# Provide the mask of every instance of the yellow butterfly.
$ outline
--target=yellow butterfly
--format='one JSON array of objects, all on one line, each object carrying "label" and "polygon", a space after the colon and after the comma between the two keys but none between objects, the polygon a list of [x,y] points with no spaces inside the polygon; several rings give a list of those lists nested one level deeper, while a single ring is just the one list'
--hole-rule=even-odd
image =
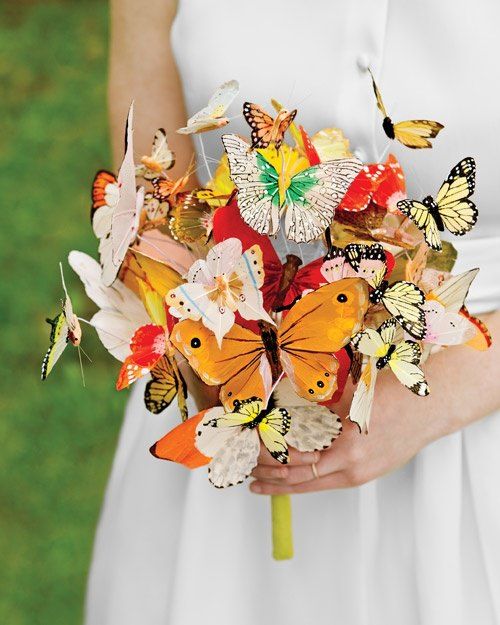
[{"label": "yellow butterfly", "polygon": [[399,381],[417,395],[424,396],[428,395],[429,389],[423,373],[419,366],[421,355],[421,350],[419,344],[413,341],[404,340],[394,343],[397,337],[398,329],[395,319],[388,319],[377,330],[369,328],[364,330],[353,337],[352,343],[357,351],[364,355],[362,373],[351,404],[349,419],[358,424],[361,432],[367,432],[370,418],[377,375],[378,371],[388,366],[396,376]]},{"label": "yellow butterfly", "polygon": [[471,156],[461,160],[451,171],[448,177],[441,186],[435,199],[431,196],[426,196],[421,202],[414,200],[402,200],[397,203],[397,208],[405,215],[410,218],[423,233],[427,243],[434,251],[442,251],[442,245],[439,232],[444,232],[445,228],[453,235],[462,236],[472,229],[477,220],[478,212],[474,203],[469,199],[475,188],[475,161]]},{"label": "yellow butterfly", "polygon": [[383,123],[383,128],[385,133],[389,139],[396,140],[408,147],[413,149],[428,148],[432,148],[432,144],[428,139],[435,138],[444,127],[441,123],[429,120],[410,120],[393,123],[391,119],[388,115],[379,90],[376,84],[371,70],[368,70],[370,74],[378,108],[384,116]]}]

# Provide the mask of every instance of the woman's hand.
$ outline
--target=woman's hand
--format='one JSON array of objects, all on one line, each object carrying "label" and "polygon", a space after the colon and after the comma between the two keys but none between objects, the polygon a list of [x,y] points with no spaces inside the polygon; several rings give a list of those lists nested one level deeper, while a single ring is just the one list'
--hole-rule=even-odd
[{"label": "woman's hand", "polygon": [[[353,388],[346,389],[341,403],[333,408],[342,418],[343,432],[329,449],[311,454],[302,454],[293,449],[288,466],[279,465],[264,449],[252,474],[257,479],[250,486],[253,493],[270,494],[303,493],[335,488],[358,486],[403,466],[427,444],[459,429],[492,412],[500,406],[500,387],[498,380],[500,365],[500,348],[495,342],[487,352],[478,352],[466,347],[454,347],[436,354],[423,366],[432,392],[427,398],[417,397],[399,383],[390,372],[384,372],[378,376],[369,435],[360,434],[357,426],[346,419]],[[494,313],[487,321],[494,337],[499,335],[500,313]],[[311,466],[316,464],[317,478]]]}]

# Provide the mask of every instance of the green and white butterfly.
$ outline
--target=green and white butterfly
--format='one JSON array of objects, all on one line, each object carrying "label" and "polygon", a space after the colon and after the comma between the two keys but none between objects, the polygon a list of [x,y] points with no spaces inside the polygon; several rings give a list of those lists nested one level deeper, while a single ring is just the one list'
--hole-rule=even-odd
[{"label": "green and white butterfly", "polygon": [[47,318],[46,320],[51,326],[50,341],[50,345],[44,357],[42,364],[41,379],[45,380],[64,351],[67,344],[71,342],[74,346],[79,347],[80,345],[82,333],[78,318],[73,311],[73,307],[66,288],[61,262],[60,269],[63,288],[65,297],[62,303],[62,311],[53,319]]},{"label": "green and white butterfly", "polygon": [[221,137],[228,156],[231,177],[238,190],[238,204],[242,218],[250,227],[262,234],[275,235],[280,227],[280,219],[284,215],[285,237],[298,243],[309,242],[318,238],[332,222],[337,207],[362,167],[362,163],[356,158],[341,159],[329,161],[308,168],[293,176],[287,188],[283,190],[280,174],[258,151],[251,150],[249,144],[234,134],[229,134]]}]

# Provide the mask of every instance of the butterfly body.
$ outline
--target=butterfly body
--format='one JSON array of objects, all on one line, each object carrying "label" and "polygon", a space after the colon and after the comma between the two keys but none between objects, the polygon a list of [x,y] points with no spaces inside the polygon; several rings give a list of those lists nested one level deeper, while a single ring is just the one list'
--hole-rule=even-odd
[{"label": "butterfly body", "polygon": [[394,125],[391,119],[387,116],[383,119],[382,125],[385,133],[389,139],[394,140],[395,138],[395,134]]},{"label": "butterfly body", "polygon": [[431,216],[436,223],[436,227],[440,232],[444,232],[445,229],[443,221],[439,212],[439,208],[431,195],[425,197],[422,201],[423,205],[427,207]]},{"label": "butterfly body", "polygon": [[384,368],[389,362],[393,354],[396,349],[396,345],[395,344],[391,344],[387,349],[387,353],[383,356],[379,357],[376,362],[376,368],[380,370]]}]

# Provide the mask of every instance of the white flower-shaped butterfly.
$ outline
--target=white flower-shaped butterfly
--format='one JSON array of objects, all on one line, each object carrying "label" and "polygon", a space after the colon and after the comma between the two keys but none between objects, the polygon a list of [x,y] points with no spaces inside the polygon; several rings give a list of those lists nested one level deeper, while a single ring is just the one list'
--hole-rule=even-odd
[{"label": "white flower-shaped butterfly", "polygon": [[172,315],[181,319],[201,320],[204,325],[214,333],[220,346],[223,337],[234,324],[236,311],[247,320],[263,320],[273,323],[263,306],[263,297],[260,289],[264,280],[264,272],[261,248],[256,244],[243,253],[241,241],[235,238],[230,238],[216,245],[209,251],[205,260],[197,260],[191,267],[187,275],[187,283],[173,289],[167,293],[166,302]]}]

